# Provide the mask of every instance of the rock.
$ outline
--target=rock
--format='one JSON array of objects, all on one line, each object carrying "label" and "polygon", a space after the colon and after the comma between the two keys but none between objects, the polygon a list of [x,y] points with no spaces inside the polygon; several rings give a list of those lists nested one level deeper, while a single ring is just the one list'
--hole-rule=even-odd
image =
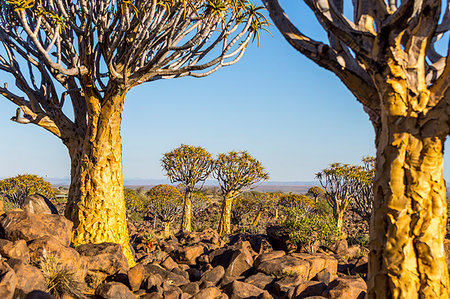
[{"label": "rock", "polygon": [[196,282],[191,282],[185,285],[180,286],[180,288],[183,292],[184,293],[189,293],[187,294],[193,295],[199,292],[200,291],[199,284]]},{"label": "rock", "polygon": [[25,298],[27,294],[34,290],[38,290],[45,291],[47,288],[45,279],[42,273],[38,268],[31,265],[27,263],[20,259],[11,259],[6,263],[13,269],[16,274],[18,282],[14,294],[14,298]]},{"label": "rock", "polygon": [[310,263],[304,260],[295,258],[291,256],[283,256],[281,257],[262,262],[255,268],[257,272],[261,272],[270,275],[279,276],[294,275],[298,275],[302,276],[305,280],[309,277],[309,273]]},{"label": "rock", "polygon": [[214,269],[209,270],[204,273],[203,274],[200,280],[201,283],[209,282],[213,284],[212,285],[216,286],[218,283],[222,278],[225,274],[225,271],[223,267],[219,265],[219,266],[212,268]]},{"label": "rock", "polygon": [[327,285],[338,277],[335,273],[331,273],[327,270],[329,269],[323,269],[323,270],[316,274],[316,275],[313,279],[313,280],[325,283]]},{"label": "rock", "polygon": [[0,259],[0,298],[5,299],[12,299],[14,295],[16,287],[17,287],[18,283],[18,279],[16,274],[12,268],[4,261]]},{"label": "rock", "polygon": [[270,260],[281,257],[286,255],[284,251],[278,250],[279,251],[274,251],[267,253],[263,253],[258,256],[255,260],[254,262],[254,266],[256,267],[262,262]]},{"label": "rock", "polygon": [[206,252],[205,250],[205,246],[201,245],[202,244],[199,244],[190,246],[182,247],[181,247],[176,250],[174,254],[175,260],[179,263],[190,265],[196,265],[197,261],[198,256],[199,257]]},{"label": "rock", "polygon": [[275,282],[274,281],[273,288],[273,293],[279,296],[283,296],[287,293],[288,293],[290,289],[294,290],[296,286],[304,282],[304,277],[300,276],[286,276]]},{"label": "rock", "polygon": [[201,277],[201,273],[198,269],[192,268],[188,269],[185,271],[187,272],[189,276],[189,280],[192,281],[199,281]]},{"label": "rock", "polygon": [[359,258],[358,259],[354,265],[353,270],[352,268],[351,272],[353,275],[359,274],[364,277],[367,275],[368,269],[368,258],[367,256],[363,256]]},{"label": "rock", "polygon": [[193,296],[192,299],[213,299],[218,298],[221,294],[222,292],[216,287],[209,287],[202,290]]},{"label": "rock", "polygon": [[161,294],[157,292],[154,292],[147,294],[140,298],[143,299],[164,299],[162,295],[162,292]]},{"label": "rock", "polygon": [[327,287],[326,283],[314,281],[306,281],[297,286],[294,291],[292,295],[293,299],[308,298],[312,296],[320,296]]},{"label": "rock", "polygon": [[336,274],[337,272],[338,261],[334,258],[330,256],[323,254],[314,254],[314,255],[303,253],[292,253],[291,255],[296,258],[308,261],[310,264],[310,271],[308,276],[308,280],[312,279],[318,273],[324,269],[328,269],[331,274]]},{"label": "rock", "polygon": [[144,265],[146,276],[151,275],[151,274],[156,275],[156,274],[160,275],[163,281],[170,281],[172,285],[176,286],[180,286],[189,283],[189,280],[182,276],[168,271],[157,265],[147,264],[148,265]]},{"label": "rock", "polygon": [[329,298],[342,299],[351,298],[364,299],[367,291],[367,285],[361,277],[357,276],[343,276],[345,277],[340,277],[331,282],[323,293],[322,295]]},{"label": "rock", "polygon": [[44,196],[40,194],[33,194],[23,198],[20,204],[21,209],[25,211],[25,212],[37,214],[58,214],[58,212],[57,208],[53,205],[51,201]]},{"label": "rock", "polygon": [[210,255],[211,265],[214,267],[221,265],[225,270],[225,275],[232,277],[235,277],[243,275],[251,269],[253,265],[253,259],[251,254],[248,248],[251,248],[250,244],[246,241],[225,248],[221,248],[212,252]]},{"label": "rock", "polygon": [[353,245],[349,247],[348,247],[347,251],[345,255],[346,258],[349,259],[353,259],[361,255],[361,247],[358,245]]},{"label": "rock", "polygon": [[178,275],[182,276],[187,280],[189,280],[189,274],[185,271],[184,271],[177,267],[177,268],[172,269],[171,272]]},{"label": "rock", "polygon": [[127,274],[130,287],[132,291],[136,291],[139,290],[142,283],[145,277],[145,269],[143,265],[141,264],[137,264],[137,265],[130,269]]},{"label": "rock", "polygon": [[178,264],[169,256],[167,256],[161,264],[162,267],[169,271],[171,271],[175,268],[178,268]]},{"label": "rock", "polygon": [[273,251],[273,248],[269,241],[265,235],[251,235],[251,237],[249,241],[253,250],[258,254],[267,253]]},{"label": "rock", "polygon": [[284,233],[282,227],[278,226],[270,226],[266,228],[266,232],[268,237],[268,239],[274,250],[282,250],[287,252],[291,252],[295,250],[296,249],[296,245],[291,241],[288,235]]},{"label": "rock", "polygon": [[342,256],[346,256],[348,252],[348,244],[346,239],[342,239],[338,240],[329,248],[335,253]]},{"label": "rock", "polygon": [[270,289],[273,284],[274,278],[268,275],[261,273],[257,273],[245,279],[244,283],[249,283],[261,289],[265,289],[266,290]]},{"label": "rock", "polygon": [[107,283],[103,283],[98,286],[95,291],[95,294],[99,297],[105,299],[136,299],[136,298],[130,290],[124,285],[120,283],[116,282],[109,282]]},{"label": "rock", "polygon": [[22,240],[29,241],[45,236],[52,236],[65,246],[69,246],[72,234],[73,223],[65,218],[64,216],[56,215],[40,215],[19,211],[12,211],[4,214],[0,215],[0,237],[12,241]]},{"label": "rock", "polygon": [[253,298],[257,298],[267,292],[266,296],[270,296],[268,292],[257,287],[251,284],[246,283],[238,281],[233,281],[233,282],[229,284],[223,289],[224,293],[226,293],[230,299],[236,299]]},{"label": "rock", "polygon": [[53,257],[57,258],[58,263],[62,269],[68,269],[74,273],[74,277],[79,281],[84,281],[86,274],[86,264],[81,260],[80,255],[76,250],[70,247],[67,247],[62,244],[56,239],[50,236],[43,236],[32,241],[28,243],[28,248],[30,253],[30,257],[31,261],[35,263],[39,263],[44,255],[44,254],[48,257]]},{"label": "rock", "polygon": [[25,240],[18,240],[13,242],[5,239],[0,239],[0,254],[2,257],[9,258],[7,259],[12,258],[21,259],[28,263],[30,260],[29,251]]},{"label": "rock", "polygon": [[145,279],[142,285],[144,289],[145,289],[148,291],[153,291],[157,290],[157,288],[161,286],[163,282],[163,278],[158,274],[149,274]]},{"label": "rock", "polygon": [[36,290],[31,292],[24,298],[27,299],[56,299],[56,297],[48,293],[43,291]]},{"label": "rock", "polygon": [[129,267],[128,262],[123,253],[120,245],[113,243],[100,243],[98,244],[89,244],[79,245],[76,250],[84,261],[86,263],[88,272],[93,273],[99,272],[104,273],[108,275],[112,275],[118,273],[128,273]]}]

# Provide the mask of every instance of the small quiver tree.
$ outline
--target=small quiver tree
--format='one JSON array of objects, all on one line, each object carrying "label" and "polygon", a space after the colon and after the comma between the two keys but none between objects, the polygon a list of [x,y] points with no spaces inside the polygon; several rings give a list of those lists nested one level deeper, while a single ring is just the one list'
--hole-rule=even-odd
[{"label": "small quiver tree", "polygon": [[325,192],[323,189],[317,186],[312,186],[314,187],[309,188],[306,195],[311,196],[314,198],[314,202],[317,203],[318,199],[324,196]]},{"label": "small quiver tree", "polygon": [[211,154],[201,147],[196,147],[182,144],[181,146],[167,153],[163,154],[161,161],[162,166],[171,183],[181,183],[184,188],[184,197],[183,212],[181,226],[181,231],[191,231],[192,205],[192,195],[195,185],[206,180],[213,168],[213,159]]},{"label": "small quiver tree", "polygon": [[22,124],[32,124],[42,127],[59,138],[68,150],[71,162],[71,182],[65,214],[74,224],[72,243],[77,244],[111,242],[120,244],[131,267],[135,264],[129,244],[123,188],[122,153],[120,129],[126,95],[130,89],[141,84],[155,81],[189,76],[199,78],[210,75],[222,67],[231,65],[240,60],[249,44],[268,23],[258,8],[246,0],[78,0],[41,1],[29,0],[0,0],[0,44],[4,47],[0,52],[0,71],[15,83],[0,86],[0,94],[20,107],[12,120]]},{"label": "small quiver tree", "polygon": [[215,161],[215,169],[213,173],[218,180],[223,198],[221,217],[219,222],[218,231],[220,235],[229,234],[231,233],[231,210],[234,199],[240,194],[245,191],[255,187],[255,184],[263,182],[269,179],[269,175],[259,161],[254,158],[246,151],[240,151],[238,152],[232,151],[227,153],[218,155]]},{"label": "small quiver tree", "polygon": [[164,229],[164,234],[166,238],[170,236],[170,225],[181,212],[182,204],[182,195],[176,188],[169,185],[158,185],[145,192],[149,199],[147,209],[153,212],[151,213],[162,222]]},{"label": "small quiver tree", "polygon": [[356,178],[356,182],[357,186],[356,194],[351,202],[352,210],[362,218],[369,226],[370,222],[370,218],[372,214],[373,202],[373,185],[375,173],[375,158],[370,156],[362,158],[363,166]]},{"label": "small quiver tree", "polygon": [[7,202],[7,205],[18,207],[20,206],[24,198],[30,195],[36,194],[40,194],[44,196],[48,199],[54,199],[56,196],[55,192],[52,188],[50,183],[44,180],[41,176],[27,174],[25,175],[18,175],[14,177],[8,178],[0,181],[0,199]]}]

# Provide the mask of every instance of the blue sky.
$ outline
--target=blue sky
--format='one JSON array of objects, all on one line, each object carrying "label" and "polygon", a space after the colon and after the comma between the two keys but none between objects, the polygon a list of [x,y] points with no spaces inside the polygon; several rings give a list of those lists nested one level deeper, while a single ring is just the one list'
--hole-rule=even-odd
[{"label": "blue sky", "polygon": [[[247,150],[264,164],[274,181],[310,181],[314,179],[314,174],[334,162],[358,164],[363,156],[375,154],[373,129],[361,106],[335,75],[317,66],[290,47],[274,26],[270,27],[273,37],[263,33],[260,46],[251,45],[240,62],[230,67],[223,68],[211,76],[202,79],[186,78],[157,81],[134,88],[127,96],[122,125],[124,178],[165,178],[160,163],[161,155],[183,143],[202,146],[214,154],[234,150]],[[40,128],[30,125],[20,125],[9,120],[17,107],[1,97],[0,102],[0,130],[3,142],[0,148],[0,177],[7,177],[22,173],[31,173],[57,178],[70,177],[70,163],[66,149],[59,139]],[[302,31],[324,41],[325,33],[313,21],[311,13],[299,1],[285,0],[283,6]],[[450,172],[446,169],[444,175],[450,178]],[[444,163],[450,163],[447,156]]]}]

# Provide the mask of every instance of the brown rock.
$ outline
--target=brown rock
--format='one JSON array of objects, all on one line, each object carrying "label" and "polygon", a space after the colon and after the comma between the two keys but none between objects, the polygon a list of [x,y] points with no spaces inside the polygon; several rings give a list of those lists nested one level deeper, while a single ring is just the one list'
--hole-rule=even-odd
[{"label": "brown rock", "polygon": [[171,272],[178,275],[182,276],[187,280],[189,280],[189,276],[188,272],[184,271],[177,267],[177,268],[172,269],[172,271]]},{"label": "brown rock", "polygon": [[212,283],[215,286],[221,280],[225,273],[225,271],[223,267],[219,265],[219,266],[212,268],[214,269],[209,270],[204,273],[203,274],[200,280],[201,283],[208,282]]},{"label": "brown rock", "polygon": [[98,297],[106,299],[136,299],[136,298],[130,290],[124,285],[120,283],[116,282],[107,282],[109,283],[104,283],[98,286],[96,290],[95,289],[95,293]]},{"label": "brown rock", "polygon": [[255,260],[254,262],[254,266],[256,267],[262,262],[270,260],[281,257],[286,255],[284,251],[278,250],[279,251],[274,251],[267,253],[263,253],[258,256]]},{"label": "brown rock", "polygon": [[281,257],[262,262],[255,268],[257,272],[261,272],[270,275],[280,276],[293,275],[298,275],[302,276],[306,280],[309,276],[309,271],[310,263],[304,260],[295,258],[291,256],[283,256]]},{"label": "brown rock", "polygon": [[324,269],[328,269],[329,273],[336,274],[337,270],[338,261],[333,257],[323,254],[314,254],[314,255],[303,253],[292,253],[291,255],[296,258],[302,259],[308,261],[310,264],[310,271],[308,276],[308,280],[312,279],[318,273]]},{"label": "brown rock", "polygon": [[18,283],[17,284],[14,295],[14,298],[25,298],[27,294],[34,290],[46,291],[46,282],[44,277],[41,271],[37,268],[27,263],[20,259],[10,259],[7,264],[13,269],[16,274]]},{"label": "brown rock", "polygon": [[215,267],[219,265],[223,266],[225,270],[225,275],[232,277],[235,277],[243,275],[253,266],[253,260],[251,252],[249,250],[250,246],[249,242],[245,241],[225,248],[221,248],[212,252],[210,255],[211,265]]},{"label": "brown rock", "polygon": [[174,255],[177,262],[183,264],[191,265],[195,265],[197,262],[197,258],[202,255],[205,251],[205,246],[201,245],[202,244],[198,244],[196,245],[189,246],[183,247],[181,247],[176,250]]},{"label": "brown rock", "polygon": [[178,264],[169,256],[167,256],[161,264],[161,266],[167,270],[171,271],[175,268],[178,268]]},{"label": "brown rock", "polygon": [[1,260],[0,263],[0,298],[5,299],[12,299],[14,295],[16,287],[17,287],[18,283],[18,279],[16,274],[14,271],[5,261]]},{"label": "brown rock", "polygon": [[58,212],[56,208],[49,199],[48,199],[44,196],[40,194],[34,194],[23,198],[24,199],[20,202],[20,206],[23,211],[36,214],[58,214]]},{"label": "brown rock", "polygon": [[331,250],[337,254],[342,256],[346,256],[348,252],[348,244],[346,239],[341,239],[339,240],[338,240],[331,246],[330,247]]},{"label": "brown rock", "polygon": [[163,282],[163,278],[158,274],[151,274],[146,277],[142,286],[145,289],[148,291],[153,291],[157,290],[157,288],[161,286]]},{"label": "brown rock", "polygon": [[279,296],[283,296],[287,293],[288,293],[290,289],[294,290],[296,286],[304,282],[304,277],[300,276],[286,276],[275,282],[274,281],[273,288],[273,293]]},{"label": "brown rock", "polygon": [[238,281],[233,281],[233,282],[229,284],[223,289],[230,299],[236,299],[253,298],[257,298],[265,293],[270,296],[267,291],[261,289],[251,284],[246,283]]},{"label": "brown rock", "polygon": [[48,293],[43,291],[36,290],[31,292],[24,298],[27,299],[56,299],[56,297]]},{"label": "brown rock", "polygon": [[9,258],[7,259],[12,258],[21,259],[28,263],[30,260],[29,251],[25,240],[18,240],[13,242],[5,239],[0,239],[0,254],[2,257]]},{"label": "brown rock", "polygon": [[120,245],[113,243],[102,243],[98,244],[86,244],[78,246],[76,250],[80,255],[82,260],[86,263],[88,272],[100,272],[104,273],[108,275],[112,275],[118,273],[128,273],[129,267],[128,262],[123,253]]},{"label": "brown rock", "polygon": [[189,269],[185,271],[189,274],[189,280],[192,281],[199,281],[201,277],[201,273],[198,269],[192,268]]},{"label": "brown rock", "polygon": [[357,276],[347,276],[343,277],[340,277],[331,282],[323,293],[322,295],[329,298],[341,299],[352,298],[362,299],[365,297],[367,290],[367,285],[361,277]]},{"label": "brown rock", "polygon": [[351,272],[354,275],[359,274],[364,277],[365,276],[367,275],[368,269],[368,258],[367,256],[363,256],[359,258],[358,258]]},{"label": "brown rock", "polygon": [[269,289],[273,284],[273,282],[274,278],[270,276],[259,272],[245,279],[244,283],[249,283],[261,289]]},{"label": "brown rock", "polygon": [[199,292],[200,291],[199,284],[196,282],[191,282],[185,285],[180,286],[180,288],[183,292],[184,293],[189,293],[187,294],[193,295]]},{"label": "brown rock", "polygon": [[148,264],[144,266],[146,272],[146,276],[153,274],[153,275],[157,274],[161,276],[164,282],[165,281],[170,281],[171,284],[176,286],[180,286],[189,283],[189,280],[187,279],[183,276],[168,271],[157,265]]},{"label": "brown rock", "polygon": [[329,272],[328,269],[323,269],[323,270],[316,274],[316,276],[312,279],[314,280],[325,283],[327,285],[338,277],[337,275]]},{"label": "brown rock", "polygon": [[4,214],[0,215],[0,227],[1,237],[8,240],[13,241],[21,240],[30,241],[45,236],[51,236],[57,239],[65,246],[69,246],[72,232],[73,223],[65,218],[64,216],[56,215],[40,215],[19,211],[11,211]]},{"label": "brown rock", "polygon": [[209,287],[202,290],[193,296],[192,299],[213,299],[217,298],[221,295],[221,291],[216,287]]},{"label": "brown rock", "polygon": [[348,259],[353,259],[359,256],[360,256],[361,252],[361,247],[358,245],[353,245],[349,247],[348,248],[345,257]]},{"label": "brown rock", "polygon": [[127,274],[130,287],[132,291],[136,291],[139,290],[142,283],[145,277],[145,269],[143,265],[141,264],[137,264],[137,265],[130,269]]},{"label": "brown rock", "polygon": [[294,291],[292,297],[294,299],[299,299],[314,296],[320,296],[327,287],[328,286],[324,283],[315,281],[307,281],[297,286]]},{"label": "brown rock", "polygon": [[56,239],[50,236],[43,236],[32,241],[28,244],[28,248],[30,253],[30,257],[31,261],[35,263],[39,263],[44,254],[44,248],[45,250],[45,255],[49,257],[56,257],[58,260],[58,264],[63,268],[68,269],[74,272],[75,276],[79,281],[83,281],[86,275],[86,266],[81,259],[79,253],[74,249],[70,247],[67,247],[62,244]]}]

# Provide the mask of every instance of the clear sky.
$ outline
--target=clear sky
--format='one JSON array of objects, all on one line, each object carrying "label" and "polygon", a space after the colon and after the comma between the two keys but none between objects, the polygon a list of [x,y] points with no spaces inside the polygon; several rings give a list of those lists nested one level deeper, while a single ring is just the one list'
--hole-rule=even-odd
[{"label": "clear sky", "polygon": [[[370,122],[362,107],[334,74],[319,67],[294,50],[282,37],[275,27],[270,26],[273,37],[263,33],[260,46],[251,45],[240,62],[230,67],[223,68],[211,76],[201,79],[187,78],[155,81],[135,88],[127,95],[122,127],[124,178],[164,179],[160,161],[162,153],[169,151],[182,143],[202,146],[214,154],[234,150],[247,150],[267,168],[273,181],[314,181],[314,174],[334,162],[358,164],[363,156],[375,154],[374,133]],[[70,163],[66,149],[60,140],[41,128],[31,125],[20,125],[9,120],[17,107],[4,98],[0,98],[0,130],[2,142],[0,146],[0,177],[8,177],[23,173],[32,173],[54,178],[70,177]],[[326,35],[317,25],[308,9],[299,1],[286,0],[281,2],[301,30],[319,40],[324,40]],[[448,166],[444,172],[446,178],[450,177]],[[450,162],[447,154],[445,160],[446,166]]]}]

